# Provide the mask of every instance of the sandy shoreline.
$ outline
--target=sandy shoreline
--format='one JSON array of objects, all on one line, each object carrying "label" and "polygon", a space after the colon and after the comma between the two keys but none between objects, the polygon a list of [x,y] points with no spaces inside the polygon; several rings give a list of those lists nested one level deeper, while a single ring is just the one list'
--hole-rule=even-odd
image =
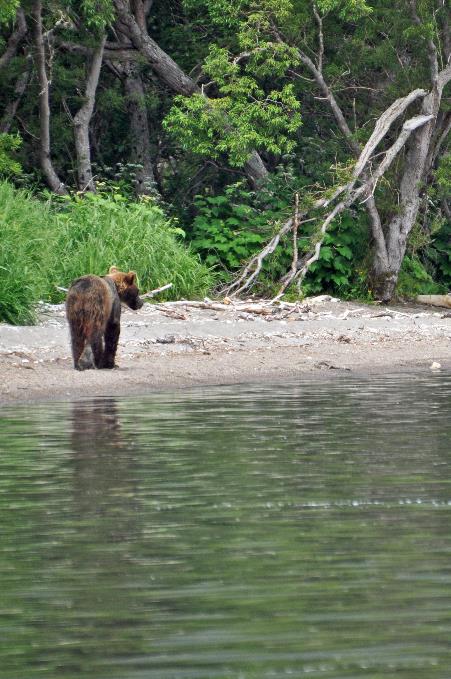
[{"label": "sandy shoreline", "polygon": [[112,371],[86,371],[81,373],[73,370],[70,355],[68,331],[63,306],[42,307],[39,325],[31,327],[16,327],[0,324],[0,403],[80,399],[85,397],[142,394],[196,386],[306,379],[328,379],[344,374],[363,374],[430,371],[433,363],[440,363],[442,370],[451,370],[451,314],[444,309],[416,305],[383,307],[341,302],[322,297],[308,300],[293,311],[275,309],[271,315],[263,316],[233,310],[217,311],[178,307],[176,311],[148,304],[139,312],[124,311],[118,357],[119,368]]}]

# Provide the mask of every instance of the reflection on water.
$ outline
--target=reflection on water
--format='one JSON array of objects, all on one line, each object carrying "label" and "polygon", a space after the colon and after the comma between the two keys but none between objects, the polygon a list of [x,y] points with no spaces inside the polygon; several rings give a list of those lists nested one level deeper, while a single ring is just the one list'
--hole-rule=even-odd
[{"label": "reflection on water", "polygon": [[213,388],[139,399],[108,399],[4,409],[0,417],[0,679],[180,679],[257,679],[278,677],[449,679],[451,663],[451,377],[438,375],[425,378],[391,377],[282,386]]}]

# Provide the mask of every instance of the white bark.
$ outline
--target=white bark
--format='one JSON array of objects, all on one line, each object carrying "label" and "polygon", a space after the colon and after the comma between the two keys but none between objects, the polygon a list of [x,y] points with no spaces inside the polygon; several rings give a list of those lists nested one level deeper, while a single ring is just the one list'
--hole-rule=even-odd
[{"label": "white bark", "polygon": [[32,7],[32,15],[34,26],[35,56],[40,87],[39,98],[40,132],[40,162],[43,173],[51,189],[56,193],[61,195],[67,193],[64,183],[59,178],[53,166],[51,159],[50,126],[49,84],[46,66],[46,56],[42,24],[42,0],[34,0]]},{"label": "white bark", "polygon": [[89,65],[85,91],[85,99],[83,104],[76,114],[73,119],[77,160],[78,182],[79,190],[95,192],[95,183],[93,178],[91,162],[91,154],[89,136],[89,127],[94,108],[96,92],[103,58],[103,53],[105,41],[105,36],[103,36],[98,46],[95,50],[91,61]]}]

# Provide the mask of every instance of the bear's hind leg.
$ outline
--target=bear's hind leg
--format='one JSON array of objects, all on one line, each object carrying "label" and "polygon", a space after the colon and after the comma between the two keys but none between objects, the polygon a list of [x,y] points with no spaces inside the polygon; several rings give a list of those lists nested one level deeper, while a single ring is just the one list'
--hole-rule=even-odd
[{"label": "bear's hind leg", "polygon": [[99,368],[103,367],[103,338],[101,333],[96,333],[91,340],[91,345],[94,361],[95,367]]},{"label": "bear's hind leg", "polygon": [[120,323],[108,323],[105,333],[105,349],[102,364],[102,368],[111,369],[115,367],[115,359],[118,343],[120,332]]},{"label": "bear's hind leg", "polygon": [[71,330],[71,340],[72,352],[74,367],[77,370],[83,370],[80,364],[80,358],[83,352],[85,345],[85,338],[78,333]]}]

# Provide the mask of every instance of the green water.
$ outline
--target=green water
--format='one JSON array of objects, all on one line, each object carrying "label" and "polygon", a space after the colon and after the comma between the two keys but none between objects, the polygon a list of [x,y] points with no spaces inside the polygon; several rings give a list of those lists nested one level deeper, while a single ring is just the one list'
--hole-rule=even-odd
[{"label": "green water", "polygon": [[0,679],[256,679],[284,677],[450,679],[451,671],[451,376],[436,375],[423,378],[394,376],[281,386],[213,388],[134,399],[101,399],[82,402],[3,408],[0,420]]}]

